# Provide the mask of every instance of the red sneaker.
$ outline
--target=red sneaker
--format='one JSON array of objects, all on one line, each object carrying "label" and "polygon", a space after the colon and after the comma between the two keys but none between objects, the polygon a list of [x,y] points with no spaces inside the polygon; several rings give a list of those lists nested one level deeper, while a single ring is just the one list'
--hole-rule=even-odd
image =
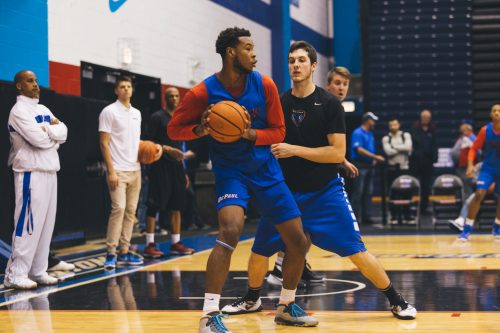
[{"label": "red sneaker", "polygon": [[190,255],[194,253],[195,251],[194,249],[186,247],[181,241],[171,245],[170,249],[170,253],[173,254]]},{"label": "red sneaker", "polygon": [[164,256],[164,253],[156,248],[156,244],[154,243],[149,243],[144,249],[144,257],[154,258],[158,258]]}]

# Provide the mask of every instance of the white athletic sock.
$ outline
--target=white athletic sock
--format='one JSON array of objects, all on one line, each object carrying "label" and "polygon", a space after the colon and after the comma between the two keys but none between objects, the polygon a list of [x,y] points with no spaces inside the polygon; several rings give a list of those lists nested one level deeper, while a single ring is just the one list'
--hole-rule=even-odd
[{"label": "white athletic sock", "polygon": [[283,304],[287,305],[290,303],[295,301],[295,297],[296,291],[298,289],[290,290],[286,289],[282,287],[279,302],[279,304]]},{"label": "white athletic sock", "polygon": [[495,219],[495,224],[500,225],[500,219],[495,218],[497,219]]},{"label": "white athletic sock", "polygon": [[472,227],[474,224],[474,219],[472,219],[466,218],[465,220],[465,224],[468,225],[470,225]]},{"label": "white athletic sock", "polygon": [[205,293],[204,303],[203,310],[203,314],[205,315],[211,312],[215,311],[219,311],[220,294]]},{"label": "white athletic sock", "polygon": [[154,243],[154,235],[156,234],[152,233],[146,233],[146,245],[151,244],[149,243]]},{"label": "white athletic sock", "polygon": [[180,234],[172,234],[171,236],[172,244],[175,244],[179,242],[180,240]]},{"label": "white athletic sock", "polygon": [[276,260],[276,263],[275,264],[279,266],[282,266],[283,262],[283,257],[278,256]]}]

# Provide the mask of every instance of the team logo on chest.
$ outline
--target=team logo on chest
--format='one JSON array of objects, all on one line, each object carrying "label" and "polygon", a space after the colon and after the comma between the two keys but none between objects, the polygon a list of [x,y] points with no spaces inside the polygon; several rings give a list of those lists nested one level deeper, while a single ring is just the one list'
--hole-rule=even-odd
[{"label": "team logo on chest", "polygon": [[293,123],[294,123],[296,127],[300,127],[301,123],[302,123],[306,116],[306,111],[302,110],[298,110],[292,109],[291,119]]}]

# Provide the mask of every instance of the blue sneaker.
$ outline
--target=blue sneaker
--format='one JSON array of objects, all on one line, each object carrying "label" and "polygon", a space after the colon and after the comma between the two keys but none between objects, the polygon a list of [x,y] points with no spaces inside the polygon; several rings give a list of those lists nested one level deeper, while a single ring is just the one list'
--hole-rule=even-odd
[{"label": "blue sneaker", "polygon": [[198,333],[232,333],[227,328],[221,318],[224,318],[228,316],[216,311],[203,316],[199,322],[199,328]]},{"label": "blue sneaker", "polygon": [[279,325],[293,326],[312,327],[318,325],[318,321],[316,318],[309,315],[299,306],[293,302],[287,305],[283,304],[278,304],[274,322]]},{"label": "blue sneaker", "polygon": [[492,233],[495,239],[500,239],[500,225],[495,223],[493,225]]},{"label": "blue sneaker", "polygon": [[465,224],[463,230],[458,239],[461,241],[468,241],[472,231],[472,226]]},{"label": "blue sneaker", "polygon": [[116,268],[116,255],[111,254],[107,254],[104,264],[104,268],[107,270],[112,270]]},{"label": "blue sneaker", "polygon": [[118,256],[117,260],[117,264],[120,266],[132,266],[139,265],[143,264],[143,260],[141,256],[128,252],[128,253],[121,255]]}]

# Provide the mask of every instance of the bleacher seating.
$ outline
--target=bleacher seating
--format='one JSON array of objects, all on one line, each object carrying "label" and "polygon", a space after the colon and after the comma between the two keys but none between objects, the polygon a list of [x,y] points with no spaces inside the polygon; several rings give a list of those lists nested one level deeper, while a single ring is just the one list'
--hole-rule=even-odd
[{"label": "bleacher seating", "polygon": [[451,147],[458,133],[458,126],[463,118],[472,118],[473,106],[472,79],[471,15],[472,9],[472,0],[461,1],[445,0],[423,1],[418,0],[404,1],[372,0],[370,4],[367,31],[365,81],[365,98],[367,109],[379,115],[384,126],[378,126],[376,136],[381,137],[387,130],[385,123],[391,116],[399,117],[403,130],[409,130],[413,122],[417,120],[420,111],[426,107],[432,111],[438,130],[438,146],[443,147]]}]

